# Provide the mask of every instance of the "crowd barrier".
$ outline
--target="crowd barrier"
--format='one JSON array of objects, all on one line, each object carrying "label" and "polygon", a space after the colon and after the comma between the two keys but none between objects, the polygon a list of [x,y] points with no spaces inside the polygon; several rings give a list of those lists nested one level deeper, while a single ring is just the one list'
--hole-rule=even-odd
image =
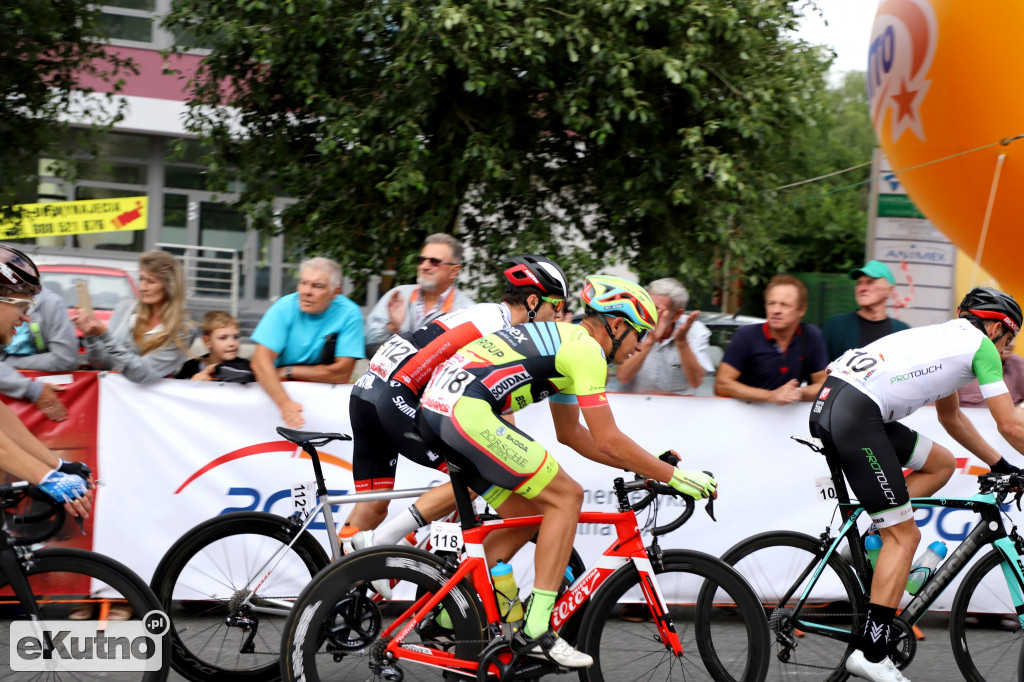
[{"label": "crowd barrier", "polygon": [[[115,374],[83,372],[70,375],[61,399],[69,406],[70,418],[62,423],[49,422],[33,405],[8,400],[40,438],[63,456],[95,463],[102,486],[97,490],[95,512],[88,525],[89,536],[72,535],[70,542],[100,551],[124,562],[148,580],[165,550],[191,527],[213,516],[235,510],[258,510],[290,514],[292,485],[314,480],[308,457],[276,433],[280,413],[259,386],[166,380],[140,387]],[[815,480],[829,475],[823,458],[788,437],[807,434],[808,403],[785,406],[741,403],[730,399],[612,394],[609,398],[618,426],[649,451],[678,450],[685,467],[712,471],[720,484],[714,523],[700,507],[690,522],[662,539],[664,548],[690,548],[717,555],[740,540],[761,531],[791,529],[817,536],[829,522],[836,529],[834,501],[823,495]],[[585,487],[585,509],[613,511],[612,479],[625,473],[584,459],[556,441],[547,405],[537,404],[517,413],[517,424],[551,449],[563,468]],[[307,430],[350,432],[348,414],[349,387],[295,382],[287,385],[288,394],[303,404]],[[978,491],[974,476],[987,467],[952,441],[938,424],[934,409],[925,407],[904,422],[953,449],[958,467],[942,494],[968,497]],[[937,538],[952,544],[964,537],[977,515],[954,509],[922,510],[915,517],[922,531],[922,548]],[[352,491],[351,443],[335,442],[323,447],[325,476],[332,492]],[[608,546],[611,528],[580,525],[575,545],[588,564]],[[968,411],[980,432],[1013,462],[1022,460],[1001,439],[986,409]],[[423,487],[437,483],[437,473],[400,460],[397,487]],[[532,583],[532,561],[528,553],[514,561],[520,585]],[[935,607],[948,610],[956,589],[948,588]],[[409,501],[392,502],[392,514],[407,508]],[[350,511],[344,504],[334,511],[343,519]]]}]

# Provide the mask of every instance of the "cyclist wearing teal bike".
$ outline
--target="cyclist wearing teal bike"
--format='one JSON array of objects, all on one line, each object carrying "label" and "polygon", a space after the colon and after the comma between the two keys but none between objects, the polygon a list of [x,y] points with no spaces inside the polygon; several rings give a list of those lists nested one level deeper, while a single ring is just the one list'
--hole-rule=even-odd
[{"label": "cyclist wearing teal bike", "polygon": [[[1016,450],[1024,455],[1024,421],[1017,414],[1003,379],[1000,352],[1018,334],[1022,321],[1022,309],[1012,297],[995,289],[975,288],[960,303],[957,320],[892,333],[860,349],[849,350],[829,366],[830,374],[820,390],[810,416],[810,434],[823,440],[826,456],[840,464],[859,503],[869,512],[884,542],[875,567],[865,625],[859,647],[846,659],[847,671],[875,682],[907,682],[888,657],[888,633],[908,578],[914,554],[921,536],[908,498],[931,496],[949,480],[956,466],[950,450],[898,422],[918,409],[934,401],[938,420],[951,437],[998,473],[1019,472],[985,441],[960,407],[956,389],[976,379],[1001,436]],[[903,468],[912,470],[904,479]]]},{"label": "cyclist wearing teal bike", "polygon": [[[21,479],[37,484],[42,491],[65,505],[70,515],[85,517],[91,510],[91,495],[87,481],[92,473],[86,465],[75,462],[65,462],[48,450],[39,440],[35,438],[7,405],[0,403],[0,468]],[[30,315],[34,302],[33,297],[41,292],[41,288],[38,269],[29,257],[17,249],[0,244],[0,346],[9,346],[19,325],[30,321]]]},{"label": "cyclist wearing teal bike", "polygon": [[[534,587],[522,631],[516,633],[512,646],[519,654],[547,658],[567,667],[585,667],[594,663],[590,656],[580,653],[550,630],[550,616],[570,555],[583,498],[583,488],[562,469],[545,447],[501,417],[548,398],[558,440],[590,460],[632,471],[670,484],[677,490],[698,499],[715,495],[716,481],[703,472],[680,470],[652,455],[618,429],[604,393],[608,364],[625,360],[657,322],[657,310],[648,293],[638,285],[618,277],[589,276],[581,295],[586,315],[580,325],[551,322],[533,323],[502,330],[468,344],[435,371],[422,399],[419,426],[424,439],[462,469],[468,484],[504,517],[543,514],[536,542]],[[527,539],[506,534],[501,552],[488,554],[509,556]],[[581,411],[587,426],[579,422]]]}]

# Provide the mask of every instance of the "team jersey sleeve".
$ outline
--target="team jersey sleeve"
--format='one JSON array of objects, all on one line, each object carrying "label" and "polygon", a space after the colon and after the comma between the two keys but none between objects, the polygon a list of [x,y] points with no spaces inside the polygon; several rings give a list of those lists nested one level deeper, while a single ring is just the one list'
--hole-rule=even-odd
[{"label": "team jersey sleeve", "polygon": [[990,339],[985,338],[976,352],[972,361],[972,370],[977,378],[981,390],[982,396],[986,399],[1008,392],[1008,389],[1003,379],[1002,363],[997,349]]},{"label": "team jersey sleeve", "polygon": [[[572,380],[572,385],[558,395],[573,395],[581,408],[593,407],[608,404],[605,390],[607,374],[607,364],[600,346],[583,328],[574,328],[572,337],[563,343],[555,358],[556,369],[564,376]],[[568,402],[564,398],[558,402]]]}]

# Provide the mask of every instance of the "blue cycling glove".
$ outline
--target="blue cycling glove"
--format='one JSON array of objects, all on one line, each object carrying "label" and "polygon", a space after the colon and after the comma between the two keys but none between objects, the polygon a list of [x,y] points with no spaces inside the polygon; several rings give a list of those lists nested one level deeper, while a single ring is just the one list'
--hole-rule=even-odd
[{"label": "blue cycling glove", "polygon": [[39,489],[51,496],[54,500],[64,503],[76,500],[85,495],[88,489],[86,481],[76,475],[65,474],[55,469],[49,472],[38,485]]}]

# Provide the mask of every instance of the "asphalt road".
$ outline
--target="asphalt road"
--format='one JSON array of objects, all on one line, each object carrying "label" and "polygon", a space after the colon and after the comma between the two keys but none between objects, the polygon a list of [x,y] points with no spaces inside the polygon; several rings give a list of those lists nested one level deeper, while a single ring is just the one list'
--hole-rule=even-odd
[{"label": "asphalt road", "polygon": [[[922,629],[926,638],[918,641],[916,654],[913,663],[904,671],[908,678],[914,682],[946,682],[962,679],[951,650],[948,631],[948,617],[944,614],[930,614],[924,619]],[[636,679],[636,671],[620,670],[621,677],[613,678],[618,682]],[[1005,634],[995,630],[990,630],[992,642],[1004,640]],[[181,682],[186,679],[172,670],[169,677],[172,682]],[[559,680],[572,680],[575,676],[550,676],[544,679]],[[985,631],[980,631],[981,642],[989,639]],[[989,681],[990,682],[1013,682],[1013,680]]]}]

